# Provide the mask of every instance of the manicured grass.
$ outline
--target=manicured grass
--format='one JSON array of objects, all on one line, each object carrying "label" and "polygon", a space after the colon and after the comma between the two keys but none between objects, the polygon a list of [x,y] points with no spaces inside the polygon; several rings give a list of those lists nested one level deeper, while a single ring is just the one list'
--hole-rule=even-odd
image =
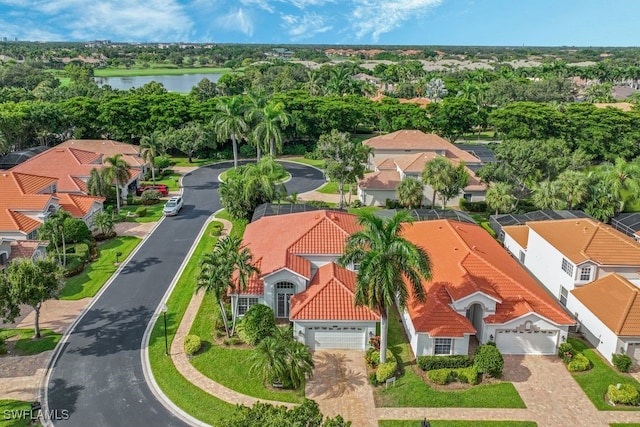
[{"label": "manicured grass", "polygon": [[348,208],[347,211],[352,214],[356,215],[360,213],[367,212],[371,213],[382,209],[382,208],[374,206],[364,206],[366,207],[354,208]]},{"label": "manicured grass", "polygon": [[397,311],[395,309],[391,311],[389,322],[389,348],[398,360],[400,365],[404,370],[404,374],[398,377],[395,386],[386,388],[378,387],[374,389],[374,396],[377,406],[386,407],[471,407],[494,408],[522,408],[526,407],[512,383],[506,382],[491,384],[481,384],[462,391],[439,391],[432,388],[415,372],[416,367],[412,357],[412,351],[406,339]]},{"label": "manicured grass", "polygon": [[0,400],[0,427],[13,427],[34,426],[30,422],[29,414],[27,412],[25,418],[22,411],[30,411],[30,403],[16,400]]},{"label": "manicured grass", "polygon": [[48,329],[41,329],[41,338],[37,339],[33,338],[34,334],[34,329],[0,329],[0,337],[7,339],[13,337],[18,336],[18,338],[13,349],[13,353],[17,355],[32,355],[51,350],[55,348],[62,335],[54,332]]},{"label": "manicured grass", "polygon": [[598,410],[640,410],[640,407],[611,406],[606,403],[604,397],[609,385],[618,383],[625,384],[631,384],[640,390],[640,383],[632,377],[628,375],[619,373],[604,360],[595,349],[589,347],[581,340],[574,338],[569,338],[568,341],[577,350],[583,353],[589,360],[593,367],[589,371],[572,373],[573,377],[596,407]]},{"label": "manicured grass", "polygon": [[320,169],[324,169],[325,165],[325,160],[309,159],[302,157],[289,157],[287,158],[283,158],[282,160],[295,162],[305,164],[316,167]]},{"label": "manicured grass", "polygon": [[[176,369],[171,358],[165,355],[164,329],[162,317],[158,317],[151,333],[148,351],[150,364],[156,381],[162,390],[172,402],[186,412],[204,422],[214,424],[231,415],[235,410],[236,406],[227,403],[205,392],[188,381]],[[207,228],[167,302],[167,335],[170,346],[187,307],[193,295],[195,288],[195,279],[199,269],[198,262],[204,253],[211,251],[217,239],[209,235],[213,229],[215,222],[211,222]]]},{"label": "manicured grass", "polygon": [[230,221],[232,225],[231,235],[238,237],[242,237],[246,228],[248,221],[243,219],[238,220],[236,219],[232,219],[228,212],[224,209],[218,213],[216,217]]},{"label": "manicured grass", "polygon": [[192,158],[192,162],[190,163],[187,157],[176,156],[172,156],[170,159],[172,166],[189,167],[198,167],[213,164],[222,161],[219,159],[202,159]]},{"label": "manicured grass", "polygon": [[[536,427],[538,423],[527,421],[481,421],[459,420],[431,420],[430,423],[432,427],[508,427]],[[419,427],[422,420],[382,420],[377,422],[379,427]]]},{"label": "manicured grass", "polygon": [[201,67],[203,68],[132,68],[128,69],[122,68],[98,68],[94,70],[94,77],[117,77],[140,76],[174,75],[193,74],[225,74],[231,72],[231,69],[225,68]]},{"label": "manicured grass", "polygon": [[[291,178],[291,174],[282,167],[281,173],[277,174],[274,178],[276,183],[282,183]],[[233,167],[221,173],[220,176],[221,181],[226,182],[228,177],[232,177],[237,176],[237,172]]]},{"label": "manicured grass", "polygon": [[[333,181],[329,181],[317,190],[319,193],[326,194],[339,194],[339,187],[337,183]],[[345,184],[343,187],[344,196],[348,196],[349,190],[349,186]],[[355,185],[351,185],[353,195],[357,194]]]},{"label": "manicured grass", "polygon": [[640,427],[640,423],[613,423],[609,425],[612,427]]},{"label": "manicured grass", "polygon": [[133,250],[140,243],[141,239],[133,236],[119,236],[105,242],[99,243],[98,248],[99,255],[97,260],[87,265],[82,273],[76,276],[67,279],[64,287],[61,293],[60,299],[67,300],[76,300],[94,296],[108,280],[118,267],[115,264],[117,251],[123,254],[118,258],[121,263]]},{"label": "manicured grass", "polygon": [[241,349],[231,346],[217,345],[212,342],[212,335],[215,320],[218,314],[218,307],[212,295],[206,295],[195,319],[190,333],[201,337],[203,345],[203,351],[191,359],[193,366],[206,376],[223,385],[240,393],[258,398],[286,402],[301,403],[304,396],[304,389],[297,391],[272,391],[266,388],[261,378],[257,375],[251,373],[251,363],[250,359],[253,349]]},{"label": "manicured grass", "polygon": [[[155,181],[156,185],[160,184],[164,184],[168,187],[170,191],[176,191],[180,189],[179,181],[182,174],[169,171],[164,171],[167,173],[162,176],[157,175]],[[140,183],[140,188],[148,185],[154,185],[152,180],[150,179]]]},{"label": "manicured grass", "polygon": [[[120,213],[120,222],[125,222],[146,223],[159,221],[163,215],[162,211],[165,203],[166,202],[161,200],[157,203],[153,205],[133,205],[121,206]],[[144,217],[132,216],[127,216],[127,213],[132,212],[130,213],[135,214],[140,207],[144,207],[147,209],[147,213]]]}]

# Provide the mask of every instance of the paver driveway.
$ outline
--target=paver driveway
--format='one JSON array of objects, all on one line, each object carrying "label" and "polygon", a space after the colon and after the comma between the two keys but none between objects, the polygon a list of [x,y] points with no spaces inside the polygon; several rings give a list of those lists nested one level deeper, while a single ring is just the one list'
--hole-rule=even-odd
[{"label": "paver driveway", "polygon": [[347,350],[316,350],[312,356],[315,364],[314,377],[307,382],[306,389],[306,396],[316,401],[323,415],[333,417],[339,414],[346,420],[352,421],[352,426],[365,427],[373,427],[378,426],[375,411],[375,407],[371,387],[366,376],[366,368],[363,351]]}]

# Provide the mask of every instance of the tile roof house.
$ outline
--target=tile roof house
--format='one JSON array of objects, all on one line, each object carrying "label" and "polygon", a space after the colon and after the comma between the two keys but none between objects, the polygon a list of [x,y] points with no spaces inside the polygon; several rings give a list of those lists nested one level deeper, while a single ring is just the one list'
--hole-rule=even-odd
[{"label": "tile roof house", "polygon": [[[396,138],[405,134],[409,136],[405,141],[407,147],[423,147],[426,151],[418,151],[411,154],[397,154],[389,157],[385,151],[380,157],[375,154],[374,172],[368,173],[358,182],[358,195],[361,202],[368,206],[384,206],[387,199],[397,200],[396,186],[404,179],[408,177],[420,180],[426,163],[440,157],[444,157],[456,166],[465,160],[457,155],[471,160],[477,165],[481,161],[465,151],[459,149],[436,135],[426,135],[419,131],[401,131],[364,141],[363,143],[373,147],[384,146],[385,141],[383,137],[396,134]],[[465,166],[466,170],[470,177],[469,184],[463,190],[461,196],[469,201],[481,201],[485,199],[487,187],[476,175],[473,170]],[[433,189],[425,184],[423,204],[430,205],[433,194]],[[459,202],[460,197],[455,197],[448,202],[453,205]]]},{"label": "tile roof house", "polygon": [[26,258],[34,260],[37,259],[44,259],[46,256],[46,249],[49,243],[48,241],[32,240],[13,240],[0,237],[0,270],[4,269],[12,261],[17,259]]},{"label": "tile roof house", "polygon": [[636,298],[640,290],[640,243],[609,226],[589,218],[531,222],[522,225],[504,227],[505,236],[504,245],[558,300],[577,319],[579,331],[610,361],[613,353],[625,353],[631,356],[636,363],[640,363],[640,301]]},{"label": "tile roof house", "polygon": [[[433,281],[424,284],[428,294],[426,303],[411,302],[403,316],[415,354],[467,354],[470,335],[476,335],[483,343],[494,338],[504,353],[555,353],[557,345],[566,334],[568,326],[574,323],[543,289],[479,226],[448,220],[420,221],[406,227],[403,232],[408,239],[425,248],[431,256],[433,265]],[[238,315],[243,315],[251,305],[261,303],[273,307],[276,317],[293,321],[295,337],[313,349],[326,348],[364,349],[375,330],[380,314],[365,307],[354,307],[356,274],[354,266],[340,267],[335,262],[343,252],[349,235],[360,229],[356,215],[330,211],[312,211],[284,215],[263,217],[249,224],[245,232],[244,243],[251,251],[261,273],[251,279],[247,289],[239,295],[231,295],[233,304],[237,301]]]},{"label": "tile roof house", "polygon": [[66,147],[89,151],[101,154],[105,157],[111,157],[117,154],[122,154],[123,160],[133,168],[142,169],[146,163],[142,158],[140,154],[140,147],[134,145],[112,140],[68,140],[56,146],[59,147]]},{"label": "tile roof house", "polygon": [[103,199],[99,197],[87,196],[79,194],[57,193],[57,181],[56,177],[51,177],[7,171],[0,173],[0,237],[13,240],[32,240],[36,238],[37,230],[50,214],[55,212],[62,207],[71,213],[74,217],[83,219],[90,227],[92,216],[97,212],[101,211],[103,206]]}]

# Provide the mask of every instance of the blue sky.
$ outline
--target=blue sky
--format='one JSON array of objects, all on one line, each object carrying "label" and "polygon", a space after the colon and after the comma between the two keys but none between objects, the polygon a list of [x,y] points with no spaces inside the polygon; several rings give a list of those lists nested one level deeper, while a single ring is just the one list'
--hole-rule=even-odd
[{"label": "blue sky", "polygon": [[99,39],[146,42],[165,41],[256,43],[442,45],[577,46],[640,46],[640,0],[98,0],[0,0],[0,37],[47,41],[59,40],[80,41]]}]

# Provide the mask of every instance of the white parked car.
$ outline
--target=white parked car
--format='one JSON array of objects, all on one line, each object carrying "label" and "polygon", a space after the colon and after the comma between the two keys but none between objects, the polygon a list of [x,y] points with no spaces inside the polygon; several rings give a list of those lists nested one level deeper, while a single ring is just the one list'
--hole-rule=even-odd
[{"label": "white parked car", "polygon": [[181,196],[175,196],[170,198],[164,206],[163,211],[164,215],[169,216],[173,216],[178,214],[181,209],[183,205],[183,200]]}]

